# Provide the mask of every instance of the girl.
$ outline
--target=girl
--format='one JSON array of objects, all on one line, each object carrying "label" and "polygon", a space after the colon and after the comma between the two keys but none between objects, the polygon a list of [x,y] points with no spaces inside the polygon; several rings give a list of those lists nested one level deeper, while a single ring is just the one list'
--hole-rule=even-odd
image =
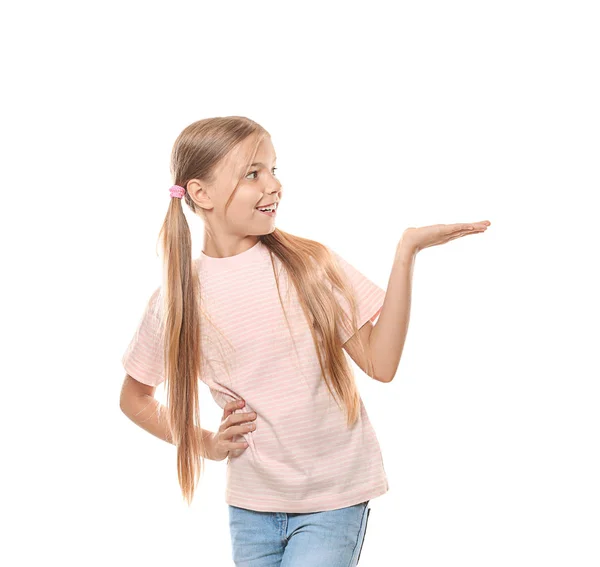
[{"label": "girl", "polygon": [[[126,373],[120,404],[127,416],[149,432],[176,445],[178,478],[184,498],[190,504],[206,458],[218,461],[227,458],[227,491],[233,559],[236,566],[337,567],[357,566],[366,530],[370,500],[387,492],[388,483],[378,442],[359,394],[344,350],[370,378],[391,383],[397,368],[407,329],[412,260],[419,249],[470,233],[463,224],[406,230],[399,245],[388,294],[325,245],[274,228],[283,188],[276,174],[276,156],[268,131],[244,116],[205,118],[186,127],[176,139],[171,156],[172,187],[169,208],[161,230],[164,264],[162,285],[154,291],[122,360]],[[198,379],[207,384],[214,399],[224,411],[218,432],[200,428]],[[205,222],[204,247],[198,259],[191,258],[191,235],[182,207],[182,201]],[[155,387],[165,381],[166,407],[154,400]],[[472,233],[485,231],[486,223],[478,223]],[[320,196],[311,195],[316,206]]]}]

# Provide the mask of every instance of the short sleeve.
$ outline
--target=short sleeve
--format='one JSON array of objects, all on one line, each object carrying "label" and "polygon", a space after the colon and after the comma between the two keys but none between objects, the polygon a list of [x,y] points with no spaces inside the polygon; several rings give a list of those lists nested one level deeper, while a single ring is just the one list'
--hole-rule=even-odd
[{"label": "short sleeve", "polygon": [[[386,295],[386,291],[369,279],[362,273],[335,252],[330,249],[346,276],[352,288],[357,304],[357,321],[359,330],[368,321],[374,322],[380,313]],[[334,288],[333,292],[346,314],[350,317],[350,307],[348,302],[344,299],[339,291]],[[343,345],[352,335],[340,327],[340,337]]]},{"label": "short sleeve", "polygon": [[135,379],[150,386],[156,386],[164,381],[164,341],[161,326],[160,310],[161,308],[160,286],[152,295],[146,305],[145,309],[132,338],[122,358],[122,364],[127,373]]}]

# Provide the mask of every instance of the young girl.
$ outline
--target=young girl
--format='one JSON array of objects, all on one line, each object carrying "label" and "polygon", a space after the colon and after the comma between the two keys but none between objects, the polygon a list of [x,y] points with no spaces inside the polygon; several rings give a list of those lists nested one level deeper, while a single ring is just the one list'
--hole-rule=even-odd
[{"label": "young girl", "polygon": [[[391,382],[397,369],[407,329],[412,260],[419,249],[467,234],[466,225],[440,225],[404,231],[387,293],[324,244],[275,229],[276,213],[282,199],[282,186],[275,172],[276,155],[268,133],[255,122],[242,116],[207,118],[187,126],[175,140],[170,167],[174,180],[168,212],[161,230],[164,265],[162,285],[154,291],[122,360],[126,375],[121,398],[121,409],[141,427],[177,446],[177,472],[182,492],[189,505],[206,459],[220,461],[227,458],[227,491],[233,558],[236,566],[337,567],[357,566],[367,526],[370,500],[387,492],[388,484],[378,441],[359,394],[345,351],[367,375],[381,382]],[[198,379],[208,385],[215,401],[225,411],[218,432],[200,428]],[[195,261],[191,256],[191,235],[182,207],[182,201],[205,222],[204,249]],[[166,407],[154,400],[155,387],[165,381]],[[312,193],[309,198],[318,206],[319,195]],[[485,231],[485,222],[470,233]],[[371,325],[382,311],[377,326]]]}]

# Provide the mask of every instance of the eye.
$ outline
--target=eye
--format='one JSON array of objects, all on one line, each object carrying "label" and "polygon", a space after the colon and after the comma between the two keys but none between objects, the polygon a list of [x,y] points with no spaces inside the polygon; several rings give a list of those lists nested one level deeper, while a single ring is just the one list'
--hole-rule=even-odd
[{"label": "eye", "polygon": [[[250,171],[247,175],[246,177],[247,179],[248,175],[257,174],[259,170],[252,170],[254,171]],[[278,169],[277,167],[273,167],[272,169],[273,173]],[[255,179],[256,179],[256,177],[252,178]]]}]

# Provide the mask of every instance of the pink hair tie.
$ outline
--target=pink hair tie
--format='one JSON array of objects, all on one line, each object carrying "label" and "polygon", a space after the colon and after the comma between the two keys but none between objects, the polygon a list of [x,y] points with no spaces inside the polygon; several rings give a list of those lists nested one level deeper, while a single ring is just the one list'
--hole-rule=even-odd
[{"label": "pink hair tie", "polygon": [[174,185],[169,189],[170,193],[170,196],[173,197],[181,198],[184,196],[185,192],[185,188],[178,185]]}]

